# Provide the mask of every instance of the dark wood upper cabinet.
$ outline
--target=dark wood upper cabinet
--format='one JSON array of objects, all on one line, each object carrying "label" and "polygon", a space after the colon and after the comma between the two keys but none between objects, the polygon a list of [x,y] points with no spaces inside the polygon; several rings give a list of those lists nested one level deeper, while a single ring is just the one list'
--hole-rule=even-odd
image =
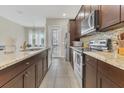
[{"label": "dark wood upper cabinet", "polygon": [[85,9],[83,5],[80,10],[80,17],[81,21],[83,21],[85,17]]},{"label": "dark wood upper cabinet", "polygon": [[91,11],[91,6],[90,5],[86,5],[84,6],[85,12],[85,18],[86,18],[90,15]]},{"label": "dark wood upper cabinet", "polygon": [[91,12],[95,10],[100,10],[100,5],[91,5]]},{"label": "dark wood upper cabinet", "polygon": [[76,37],[80,37],[81,29],[81,21],[80,10],[76,18]]},{"label": "dark wood upper cabinet", "polygon": [[124,20],[124,5],[121,5],[121,22],[123,22]]},{"label": "dark wood upper cabinet", "polygon": [[100,19],[101,23],[100,26],[101,24],[101,29],[103,29],[110,26],[114,25],[120,22],[120,6],[118,5],[101,5],[100,10],[101,10],[100,14],[101,18]]},{"label": "dark wood upper cabinet", "polygon": [[74,45],[73,44],[74,39],[75,41],[76,35],[76,25],[75,20],[70,20],[69,23],[69,27],[70,39],[70,46]]}]

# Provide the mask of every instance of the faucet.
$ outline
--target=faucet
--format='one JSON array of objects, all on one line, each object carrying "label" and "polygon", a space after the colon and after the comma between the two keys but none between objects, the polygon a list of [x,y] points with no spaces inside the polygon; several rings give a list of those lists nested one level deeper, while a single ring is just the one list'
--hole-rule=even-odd
[{"label": "faucet", "polygon": [[26,51],[27,46],[27,42],[25,40],[22,47],[24,51],[25,49]]}]

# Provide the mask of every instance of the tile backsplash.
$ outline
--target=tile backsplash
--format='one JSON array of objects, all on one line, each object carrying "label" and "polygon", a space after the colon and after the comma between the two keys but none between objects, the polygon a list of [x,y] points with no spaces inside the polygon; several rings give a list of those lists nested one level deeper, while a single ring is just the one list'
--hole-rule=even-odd
[{"label": "tile backsplash", "polygon": [[[80,41],[82,41],[86,44],[89,44],[87,43],[91,40],[102,39],[111,39],[112,40],[112,44],[115,44],[114,43],[117,39],[117,35],[120,33],[124,32],[124,27],[121,28],[112,30],[110,30],[106,32],[98,32],[95,34],[94,35],[81,38]],[[112,46],[113,46],[114,45],[112,45]]]}]

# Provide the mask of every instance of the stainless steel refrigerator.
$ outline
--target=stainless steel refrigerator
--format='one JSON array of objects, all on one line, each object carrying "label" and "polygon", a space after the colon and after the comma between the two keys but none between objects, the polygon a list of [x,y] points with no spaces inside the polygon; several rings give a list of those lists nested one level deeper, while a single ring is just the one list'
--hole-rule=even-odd
[{"label": "stainless steel refrigerator", "polygon": [[70,41],[70,33],[68,32],[65,33],[65,39],[64,37],[65,41],[65,57],[66,61],[69,61],[69,53]]}]

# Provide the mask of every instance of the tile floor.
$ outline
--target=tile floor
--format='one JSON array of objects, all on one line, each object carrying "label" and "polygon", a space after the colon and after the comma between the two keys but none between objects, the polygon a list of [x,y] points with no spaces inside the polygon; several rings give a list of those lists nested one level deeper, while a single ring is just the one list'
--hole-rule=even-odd
[{"label": "tile floor", "polygon": [[62,58],[55,58],[57,59],[53,59],[52,64],[50,68],[45,77],[40,86],[40,88],[80,88],[80,86],[76,78],[72,68],[69,62],[67,62]]}]

